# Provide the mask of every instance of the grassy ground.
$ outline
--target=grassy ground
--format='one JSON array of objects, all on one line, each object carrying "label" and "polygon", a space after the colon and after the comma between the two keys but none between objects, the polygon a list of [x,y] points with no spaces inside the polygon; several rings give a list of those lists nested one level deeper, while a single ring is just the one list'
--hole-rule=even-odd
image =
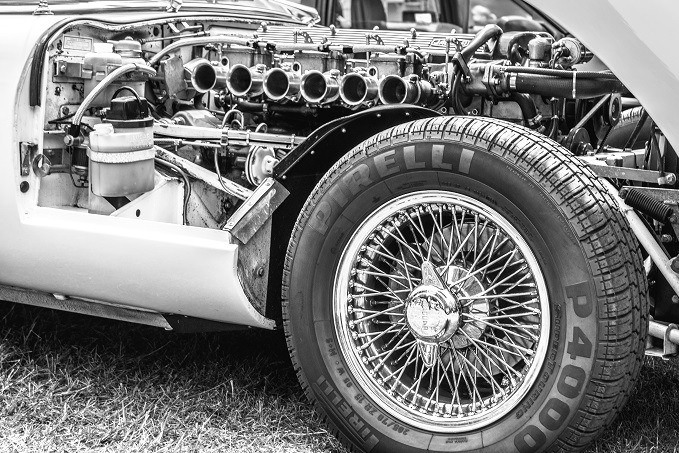
[{"label": "grassy ground", "polygon": [[[219,334],[179,335],[155,329],[32,308],[0,303],[0,451],[88,451],[343,452],[336,440],[324,430],[298,387],[281,334],[257,331]],[[642,375],[642,383],[619,419],[588,452],[675,452],[679,447],[679,363],[648,360]]]}]

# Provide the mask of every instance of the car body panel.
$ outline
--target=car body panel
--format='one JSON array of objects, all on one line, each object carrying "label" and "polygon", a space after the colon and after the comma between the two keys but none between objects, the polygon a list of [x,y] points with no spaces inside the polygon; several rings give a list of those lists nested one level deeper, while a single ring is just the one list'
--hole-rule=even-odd
[{"label": "car body panel", "polygon": [[620,79],[648,111],[675,149],[679,149],[679,126],[676,120],[676,107],[679,103],[679,62],[676,58],[675,28],[679,22],[679,4],[671,1],[653,0],[644,1],[634,0],[574,0],[566,2],[559,0],[526,0],[561,24],[593,51]]},{"label": "car body panel", "polygon": [[18,187],[24,181],[34,188],[39,187],[40,179],[33,173],[27,177],[20,177],[19,163],[16,158],[19,143],[29,141],[40,144],[42,140],[43,111],[41,107],[29,107],[27,83],[34,46],[43,32],[64,17],[52,16],[0,16],[0,28],[26,31],[17,35],[10,46],[3,46],[0,55],[3,61],[26,62],[26,64],[7,65],[0,75],[0,92],[15,108],[0,110],[0,126],[5,132],[0,138],[0,216],[0,284],[135,307],[165,313],[177,314],[218,321],[273,329],[275,323],[259,314],[248,301],[236,273],[238,249],[228,232],[132,219],[82,214],[65,210],[37,206],[37,189],[22,193]]},{"label": "car body panel", "polygon": [[[100,19],[105,20],[117,16],[128,14],[132,12],[138,15],[135,19],[141,19],[145,16],[155,16],[167,12],[170,3],[166,1],[149,1],[139,0],[117,1],[103,0],[88,2],[49,2],[49,11],[55,15],[98,15]],[[281,20],[288,22],[294,21],[289,8],[271,1],[255,0],[246,2],[231,2],[211,3],[200,1],[184,1],[178,12],[170,14],[201,13],[212,13],[220,15],[227,15],[235,19],[241,18],[254,19]],[[30,15],[36,10],[36,2],[0,2],[0,14],[25,15]]]}]

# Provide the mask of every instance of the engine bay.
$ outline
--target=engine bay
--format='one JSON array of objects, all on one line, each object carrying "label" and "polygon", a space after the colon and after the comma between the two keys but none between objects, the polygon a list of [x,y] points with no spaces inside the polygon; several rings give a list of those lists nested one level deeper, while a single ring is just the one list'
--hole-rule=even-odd
[{"label": "engine bay", "polygon": [[[620,118],[622,85],[609,71],[574,71],[594,57],[577,39],[565,38],[557,41],[545,32],[505,32],[493,25],[474,35],[303,27],[262,24],[253,32],[217,20],[157,21],[117,27],[94,23],[74,24],[51,39],[46,56],[44,98],[45,125],[42,150],[31,144],[22,144],[22,172],[31,167],[41,178],[38,205],[75,210],[90,214],[118,216],[211,228],[224,228],[232,214],[263,182],[274,175],[275,166],[317,129],[331,121],[383,105],[419,106],[443,115],[476,115],[500,118],[530,127],[558,141],[578,155],[586,155]],[[596,106],[584,123],[581,119]]]}]

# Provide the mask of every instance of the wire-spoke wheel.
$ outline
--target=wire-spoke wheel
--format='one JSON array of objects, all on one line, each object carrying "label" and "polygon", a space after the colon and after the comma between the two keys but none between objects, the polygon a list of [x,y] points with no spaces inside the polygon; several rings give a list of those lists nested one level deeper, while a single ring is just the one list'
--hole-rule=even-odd
[{"label": "wire-spoke wheel", "polygon": [[522,127],[492,119],[453,117],[417,121],[386,130],[347,154],[320,179],[300,213],[288,246],[283,275],[283,317],[291,356],[305,391],[335,434],[354,450],[376,452],[504,452],[579,451],[609,424],[629,395],[643,359],[648,307],[646,282],[638,245],[616,204],[590,170],[553,141]]},{"label": "wire-spoke wheel", "polygon": [[537,262],[526,242],[509,222],[494,210],[470,197],[437,191],[414,192],[390,201],[373,212],[354,233],[340,259],[333,302],[340,347],[354,374],[373,398],[397,418],[424,428],[445,432],[460,432],[482,427],[505,415],[526,393],[536,378],[545,356],[549,327],[549,306],[545,282]]}]

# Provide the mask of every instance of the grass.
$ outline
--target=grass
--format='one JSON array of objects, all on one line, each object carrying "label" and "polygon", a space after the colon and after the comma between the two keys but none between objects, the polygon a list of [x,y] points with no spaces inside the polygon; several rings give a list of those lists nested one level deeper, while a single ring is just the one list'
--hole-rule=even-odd
[{"label": "grass", "polygon": [[[335,438],[326,431],[299,389],[281,333],[256,331],[209,334],[181,335],[150,328],[0,302],[0,451],[32,452],[37,451],[106,451],[305,452],[345,452]],[[679,450],[679,363],[647,360],[639,386],[619,418],[588,453],[669,452]]]}]

